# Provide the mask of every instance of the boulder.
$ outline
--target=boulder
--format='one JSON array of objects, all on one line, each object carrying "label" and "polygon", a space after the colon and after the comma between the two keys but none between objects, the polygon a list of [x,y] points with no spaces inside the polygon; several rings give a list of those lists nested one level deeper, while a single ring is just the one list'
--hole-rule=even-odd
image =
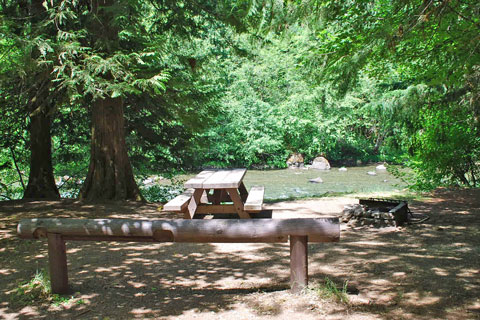
[{"label": "boulder", "polygon": [[376,172],[372,171],[368,171],[367,174],[371,176],[376,176],[377,175]]},{"label": "boulder", "polygon": [[342,222],[348,222],[354,215],[354,213],[355,205],[345,205],[342,214]]},{"label": "boulder", "polygon": [[387,169],[385,165],[383,164],[376,166],[376,170],[379,171],[386,171]]},{"label": "boulder", "polygon": [[293,153],[288,159],[286,163],[289,168],[303,168],[304,166],[304,159],[301,153]]},{"label": "boulder", "polygon": [[381,217],[381,212],[379,210],[376,210],[372,211],[372,217],[375,219],[380,219]]},{"label": "boulder", "polygon": [[322,157],[316,157],[313,161],[311,167],[311,168],[321,170],[330,170],[331,167],[330,164],[326,158]]},{"label": "boulder", "polygon": [[366,218],[361,221],[361,225],[368,225],[366,226],[374,225],[376,221],[375,219],[370,218]]},{"label": "boulder", "polygon": [[343,167],[342,167],[338,169],[338,171],[342,171],[343,172],[347,171],[347,168]]},{"label": "boulder", "polygon": [[392,213],[388,212],[381,212],[381,218],[386,220],[390,220],[394,219],[394,215]]},{"label": "boulder", "polygon": [[354,216],[357,217],[361,217],[363,216],[365,212],[365,208],[364,208],[360,205],[359,205],[355,207],[354,212]]},{"label": "boulder", "polygon": [[153,178],[148,178],[144,180],[143,179],[142,184],[147,185],[153,185],[155,181],[154,180]]},{"label": "boulder", "polygon": [[321,177],[316,177],[318,178],[309,179],[309,182],[314,183],[323,183],[323,179],[322,181]]}]

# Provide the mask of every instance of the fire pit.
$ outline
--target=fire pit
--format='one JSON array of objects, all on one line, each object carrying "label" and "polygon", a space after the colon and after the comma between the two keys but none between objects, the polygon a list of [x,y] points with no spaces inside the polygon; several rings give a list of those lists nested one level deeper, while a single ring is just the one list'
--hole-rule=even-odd
[{"label": "fire pit", "polygon": [[368,198],[370,199],[360,199],[358,204],[344,206],[342,221],[347,223],[350,225],[368,225],[377,227],[396,226],[401,226],[408,222],[410,211],[408,207],[408,203],[406,201],[387,199]]}]

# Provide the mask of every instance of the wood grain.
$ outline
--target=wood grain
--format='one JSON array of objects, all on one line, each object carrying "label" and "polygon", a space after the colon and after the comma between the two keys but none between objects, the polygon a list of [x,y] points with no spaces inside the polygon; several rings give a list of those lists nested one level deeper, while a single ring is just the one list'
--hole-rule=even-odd
[{"label": "wood grain", "polygon": [[247,198],[244,206],[244,210],[249,211],[261,211],[263,206],[264,194],[264,187],[262,186],[255,186],[251,188]]},{"label": "wood grain", "polygon": [[64,240],[61,234],[57,233],[48,233],[47,237],[48,241],[48,250],[49,268],[51,285],[52,293],[63,294],[68,293],[68,272],[67,267],[66,248]]},{"label": "wood grain", "polygon": [[226,190],[232,200],[236,210],[239,217],[245,219],[249,219],[251,218],[249,214],[244,209],[244,205],[240,195],[237,189],[233,188],[226,189]]},{"label": "wood grain", "polygon": [[[21,238],[30,239],[45,237],[48,233],[56,233],[67,239],[71,237],[99,237],[106,239],[123,237],[127,240],[130,236],[134,242],[141,238],[171,242],[210,242],[214,243],[229,242],[236,242],[237,238],[243,242],[259,242],[259,239],[289,236],[308,236],[309,242],[334,242],[339,240],[340,232],[339,218],[254,219],[227,219],[193,220],[180,219],[164,220],[105,219],[46,219],[26,219],[21,221],[17,228],[18,233]],[[155,239],[155,234],[171,232],[171,237],[167,240],[163,237]]]},{"label": "wood grain", "polygon": [[220,170],[216,172],[203,182],[203,188],[214,189],[239,188],[239,187],[244,176],[246,172],[246,169],[235,169],[231,170]]},{"label": "wood grain", "polygon": [[192,196],[194,191],[195,190],[191,188],[186,190],[181,194],[176,197],[165,204],[162,210],[162,211],[177,212],[183,212],[186,208],[188,205],[188,203]]},{"label": "wood grain", "polygon": [[207,170],[200,172],[198,175],[193,178],[189,179],[185,184],[185,187],[188,188],[203,188],[203,184],[205,180],[215,173],[215,171],[213,170]]},{"label": "wood grain", "polygon": [[298,293],[302,292],[308,284],[308,236],[290,236],[290,281],[291,289],[292,293]]}]

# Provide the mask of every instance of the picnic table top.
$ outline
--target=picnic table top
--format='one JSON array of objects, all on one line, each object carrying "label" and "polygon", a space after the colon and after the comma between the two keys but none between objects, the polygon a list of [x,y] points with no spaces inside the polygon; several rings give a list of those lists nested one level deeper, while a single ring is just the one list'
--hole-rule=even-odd
[{"label": "picnic table top", "polygon": [[219,189],[238,188],[242,184],[242,180],[247,170],[244,168],[239,169],[221,170],[206,170],[201,172],[196,176],[188,180],[185,184],[185,188],[204,189]]}]

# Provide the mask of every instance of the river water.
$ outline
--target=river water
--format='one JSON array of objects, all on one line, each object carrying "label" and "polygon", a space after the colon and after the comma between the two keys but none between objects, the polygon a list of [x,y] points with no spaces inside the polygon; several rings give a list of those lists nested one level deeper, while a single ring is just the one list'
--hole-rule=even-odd
[{"label": "river water", "polygon": [[[350,167],[345,171],[339,171],[337,167],[327,171],[311,169],[306,170],[302,169],[260,170],[248,170],[244,179],[245,184],[249,190],[253,185],[265,186],[265,200],[311,197],[316,197],[328,194],[345,193],[364,193],[394,191],[404,189],[406,185],[389,173],[385,171],[375,170],[375,166],[362,166],[360,167]],[[309,182],[309,179],[319,178],[323,179],[323,183],[315,183]],[[370,175],[366,172],[376,172],[376,175]]]}]

